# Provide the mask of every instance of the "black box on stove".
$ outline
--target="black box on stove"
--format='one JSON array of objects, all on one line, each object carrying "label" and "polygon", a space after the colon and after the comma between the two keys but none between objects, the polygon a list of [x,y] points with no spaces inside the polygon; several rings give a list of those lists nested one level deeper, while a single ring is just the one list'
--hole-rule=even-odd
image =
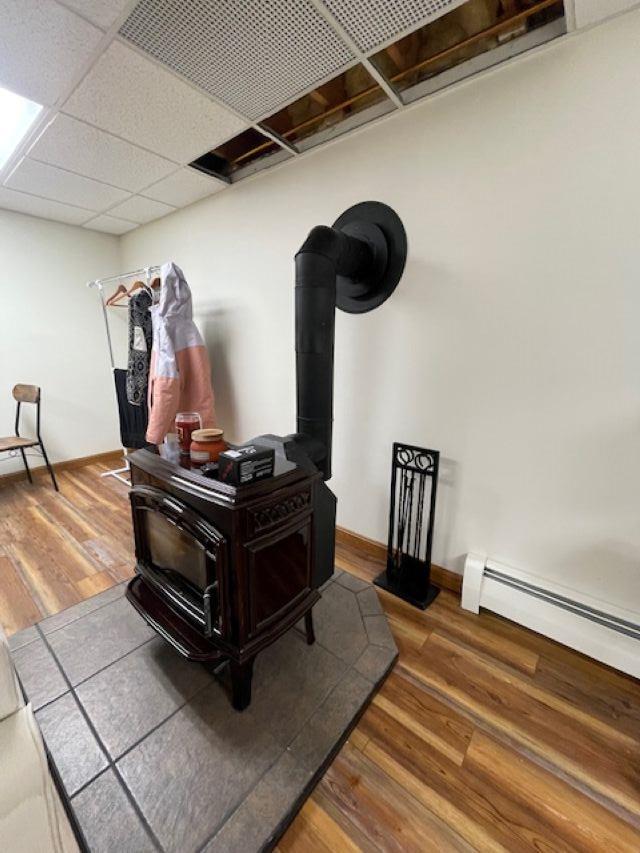
[{"label": "black box on stove", "polygon": [[230,449],[221,453],[218,460],[218,480],[234,485],[244,485],[273,475],[274,465],[274,449],[266,446],[255,444],[251,444]]}]

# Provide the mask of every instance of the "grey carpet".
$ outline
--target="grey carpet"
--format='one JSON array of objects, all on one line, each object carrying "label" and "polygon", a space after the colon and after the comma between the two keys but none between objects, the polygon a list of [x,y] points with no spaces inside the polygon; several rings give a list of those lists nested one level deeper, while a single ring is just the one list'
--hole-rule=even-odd
[{"label": "grey carpet", "polygon": [[300,626],[290,631],[256,658],[251,706],[241,714],[232,709],[224,683],[200,665],[187,662],[152,631],[124,598],[125,585],[106,591],[11,638],[19,674],[90,850],[98,853],[134,853],[157,850],[169,853],[226,853],[260,851],[275,844],[396,659],[397,650],[373,586],[337,571],[314,609],[316,643],[308,647]]}]

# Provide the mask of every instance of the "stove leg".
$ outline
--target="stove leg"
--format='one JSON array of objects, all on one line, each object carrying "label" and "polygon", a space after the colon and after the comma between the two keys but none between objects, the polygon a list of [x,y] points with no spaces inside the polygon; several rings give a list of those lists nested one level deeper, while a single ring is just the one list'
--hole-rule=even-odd
[{"label": "stove leg", "polygon": [[305,624],[307,643],[308,645],[312,645],[315,641],[315,636],[313,622],[313,617],[312,610],[309,610],[305,615]]},{"label": "stove leg", "polygon": [[251,691],[254,657],[242,664],[230,660],[230,670],[232,693],[232,704],[235,710],[241,711],[246,709],[249,705],[251,701]]}]

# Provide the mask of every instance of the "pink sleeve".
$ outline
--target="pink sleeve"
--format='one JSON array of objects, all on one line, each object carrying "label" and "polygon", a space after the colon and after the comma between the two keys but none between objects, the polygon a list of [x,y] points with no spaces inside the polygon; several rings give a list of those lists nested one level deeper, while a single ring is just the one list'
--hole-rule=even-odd
[{"label": "pink sleeve", "polygon": [[180,382],[179,378],[161,377],[154,377],[150,389],[150,396],[151,404],[149,412],[149,417],[146,435],[146,440],[153,444],[161,444],[167,433],[171,431],[178,410],[180,397]]},{"label": "pink sleeve", "polygon": [[211,381],[210,364],[207,350],[205,346],[193,346],[176,352],[176,358],[181,384],[181,397],[185,410],[198,412],[201,416],[203,428],[216,426],[214,407],[214,399]]}]

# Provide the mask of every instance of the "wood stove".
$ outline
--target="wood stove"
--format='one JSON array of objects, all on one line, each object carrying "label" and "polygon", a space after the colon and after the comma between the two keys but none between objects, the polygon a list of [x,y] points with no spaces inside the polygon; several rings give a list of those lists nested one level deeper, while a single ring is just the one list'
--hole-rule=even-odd
[{"label": "wood stove", "polygon": [[[318,502],[317,490],[324,485],[318,470],[306,470],[287,459],[281,449],[276,454],[274,476],[251,485],[234,487],[171,463],[144,449],[129,455],[132,480],[131,499],[137,562],[137,577],[129,584],[128,597],[149,623],[183,655],[192,660],[215,663],[228,658],[230,664],[234,707],[243,708],[249,703],[253,659],[258,652],[307,614],[320,596],[317,587],[320,579],[314,576],[314,508]],[[311,618],[307,619],[308,640],[313,641]]]},{"label": "wood stove", "polygon": [[406,238],[400,220],[390,208],[372,201],[350,208],[332,227],[315,227],[296,256],[296,331],[298,431],[286,437],[263,435],[250,443],[268,444],[276,451],[273,477],[237,487],[178,466],[145,449],[129,455],[132,481],[131,499],[137,566],[127,592],[128,599],[154,629],[188,659],[215,664],[229,661],[233,707],[242,710],[250,703],[252,668],[256,654],[304,618],[308,643],[314,642],[311,610],[320,597],[319,587],[333,574],[336,500],[325,481],[331,477],[334,323],[336,306],[355,314],[377,307],[392,293],[402,273],[406,256]]}]

